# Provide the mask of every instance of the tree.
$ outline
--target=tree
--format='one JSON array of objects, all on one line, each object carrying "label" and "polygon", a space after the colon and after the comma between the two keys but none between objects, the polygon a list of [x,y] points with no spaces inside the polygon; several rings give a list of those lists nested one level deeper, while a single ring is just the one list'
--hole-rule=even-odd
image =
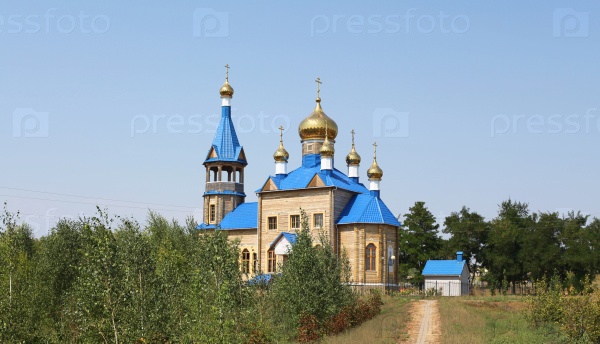
[{"label": "tree", "polygon": [[519,259],[523,262],[523,272],[527,274],[527,278],[536,281],[546,277],[549,278],[561,270],[561,250],[559,241],[559,237],[563,231],[564,227],[564,221],[559,217],[558,213],[536,213],[532,215],[531,224],[523,230],[523,237]]},{"label": "tree", "polygon": [[37,289],[34,271],[34,254],[35,244],[31,228],[26,224],[17,224],[19,214],[14,215],[8,211],[6,203],[4,203],[4,212],[0,216],[2,223],[0,230],[0,342],[30,342],[39,339],[37,331],[39,323],[36,313],[36,300],[39,295]]},{"label": "tree", "polygon": [[599,268],[600,252],[598,246],[600,235],[600,221],[595,218],[590,224],[586,226],[589,216],[583,215],[579,212],[569,212],[567,216],[564,220],[564,230],[558,239],[563,250],[562,261],[565,273],[569,272],[573,274],[575,279],[574,283],[578,289],[582,287],[581,283],[586,275],[594,275],[600,271]]},{"label": "tree", "polygon": [[155,212],[149,212],[148,223],[145,230],[147,232],[154,268],[152,287],[147,294],[152,302],[146,311],[149,324],[147,338],[153,342],[182,341],[190,327],[193,320],[189,317],[190,298],[194,296],[190,292],[190,284],[193,269],[206,268],[193,265],[194,249],[195,241],[191,233],[190,226],[185,227],[180,225],[175,221],[170,222]]},{"label": "tree", "polygon": [[424,202],[415,202],[414,206],[409,209],[409,213],[405,215],[405,220],[399,233],[399,251],[398,256],[399,270],[404,276],[408,276],[411,269],[417,272],[412,278],[413,283],[421,283],[423,280],[421,273],[428,259],[440,259],[443,241],[438,235],[438,225],[434,216],[426,207]]},{"label": "tree", "polygon": [[301,229],[296,233],[297,237],[286,260],[281,266],[281,275],[275,279],[273,287],[273,299],[276,317],[287,334],[294,333],[302,315],[314,316],[318,321],[322,321],[338,313],[341,308],[351,303],[353,295],[349,286],[348,264],[346,260],[338,260],[325,234],[321,232],[318,236],[320,246],[315,247],[305,212],[301,209]]},{"label": "tree", "polygon": [[230,242],[225,232],[218,229],[201,233],[197,239],[194,251],[193,271],[190,282],[190,317],[193,322],[189,340],[204,342],[232,343],[243,341],[243,336],[241,320],[245,292],[242,288],[242,282],[238,259],[239,253],[238,244]]},{"label": "tree", "polygon": [[497,288],[501,289],[501,283],[505,280],[512,283],[514,294],[515,288],[515,283],[526,279],[526,272],[523,265],[522,249],[526,231],[534,225],[534,221],[529,214],[528,204],[524,203],[514,202],[510,200],[501,203],[498,216],[491,222],[487,248],[484,257],[483,264],[489,271],[488,281]]},{"label": "tree", "polygon": [[451,236],[445,244],[444,255],[447,259],[452,259],[457,251],[462,251],[472,277],[471,282],[478,269],[478,265],[483,261],[483,253],[487,240],[489,226],[482,216],[475,212],[470,212],[469,208],[463,206],[459,212],[454,212],[445,219],[443,232],[447,234],[451,234]]},{"label": "tree", "polygon": [[44,306],[39,309],[38,316],[44,323],[41,334],[47,339],[56,342],[68,342],[71,336],[72,323],[68,322],[65,313],[71,291],[79,275],[79,269],[83,254],[83,222],[65,219],[60,219],[49,235],[40,239],[37,259],[36,272],[40,281],[40,288]]}]

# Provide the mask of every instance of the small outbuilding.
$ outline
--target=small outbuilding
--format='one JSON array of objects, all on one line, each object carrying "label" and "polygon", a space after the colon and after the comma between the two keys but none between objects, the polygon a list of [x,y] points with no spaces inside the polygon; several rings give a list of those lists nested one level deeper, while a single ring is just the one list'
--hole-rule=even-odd
[{"label": "small outbuilding", "polygon": [[457,252],[457,256],[456,260],[428,260],[423,270],[422,274],[424,277],[424,287],[425,291],[434,290],[440,295],[445,296],[455,296],[468,295],[469,291],[469,271],[465,260],[463,260],[463,252]]}]

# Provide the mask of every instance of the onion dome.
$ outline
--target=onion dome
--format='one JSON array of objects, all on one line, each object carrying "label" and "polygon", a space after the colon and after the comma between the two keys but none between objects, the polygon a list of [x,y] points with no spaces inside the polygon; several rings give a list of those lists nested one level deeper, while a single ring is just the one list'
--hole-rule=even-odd
[{"label": "onion dome", "polygon": [[326,115],[323,110],[320,103],[321,99],[319,95],[320,91],[319,86],[321,82],[319,78],[317,78],[318,91],[315,108],[312,113],[299,124],[298,130],[301,140],[313,140],[311,139],[319,140],[326,136],[331,140],[335,140],[338,132],[338,128],[336,122]]},{"label": "onion dome", "polygon": [[285,149],[282,143],[280,141],[280,144],[278,148],[274,154],[273,157],[276,162],[287,162],[289,158],[289,154]]},{"label": "onion dome", "polygon": [[346,161],[348,165],[360,165],[361,159],[360,155],[357,152],[355,148],[354,139],[354,130],[352,130],[352,145],[350,153],[346,156]]},{"label": "onion dome", "polygon": [[222,87],[221,87],[219,92],[220,92],[221,97],[229,97],[231,98],[233,96],[234,92],[233,88],[231,86],[228,81],[228,69],[230,68],[228,64],[226,66],[225,64],[226,72],[226,78],[225,82]]},{"label": "onion dome", "polygon": [[229,83],[227,79],[221,88],[219,92],[222,97],[226,96],[231,97],[233,96],[234,91],[230,84]]},{"label": "onion dome", "polygon": [[289,158],[289,154],[285,148],[284,148],[282,140],[282,132],[283,128],[281,126],[280,129],[280,143],[278,148],[274,154],[273,153],[273,157],[276,162],[287,162]]},{"label": "onion dome", "polygon": [[370,168],[368,169],[367,174],[369,180],[381,180],[383,173],[382,169],[379,166],[376,160],[376,143],[374,143],[374,159],[372,164]]},{"label": "onion dome", "polygon": [[367,175],[370,180],[379,180],[381,179],[383,175],[383,171],[382,170],[378,165],[376,160],[374,160],[371,166],[367,171]]},{"label": "onion dome", "polygon": [[360,156],[356,151],[354,145],[353,145],[351,150],[349,154],[347,155],[346,160],[347,164],[350,165],[359,165],[361,161],[361,157]]},{"label": "onion dome", "polygon": [[[333,156],[335,151],[333,146],[329,140],[327,135],[326,135],[323,143],[320,149],[320,152],[321,156],[329,157]],[[327,122],[325,130],[327,131],[328,127]]]}]

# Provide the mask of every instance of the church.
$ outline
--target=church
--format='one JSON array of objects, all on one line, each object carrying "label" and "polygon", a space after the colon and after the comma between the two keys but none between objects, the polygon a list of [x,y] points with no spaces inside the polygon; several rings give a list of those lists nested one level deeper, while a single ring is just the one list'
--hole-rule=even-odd
[{"label": "church", "polygon": [[373,161],[366,173],[368,188],[360,181],[359,169],[362,160],[354,146],[354,131],[352,131],[352,144],[345,160],[347,174],[335,168],[335,140],[338,134],[338,127],[335,121],[326,115],[321,105],[320,82],[317,78],[317,95],[315,107],[311,114],[299,123],[298,130],[302,147],[302,165],[292,170],[287,167],[289,155],[284,146],[281,126],[279,145],[273,154],[274,174],[267,177],[264,183],[256,191],[258,202],[245,202],[244,174],[248,163],[243,146],[239,142],[231,116],[231,103],[234,91],[228,80],[228,65],[227,70],[225,82],[220,90],[222,107],[219,125],[204,160],[206,172],[205,191],[203,195],[203,222],[198,226],[198,230],[219,230],[226,231],[230,240],[240,240],[240,268],[246,277],[261,273],[271,274],[277,273],[278,267],[293,248],[297,232],[301,226],[301,209],[305,212],[311,232],[323,231],[328,237],[334,251],[338,256],[345,252],[350,263],[352,284],[358,286],[380,286],[386,284],[396,284],[397,274],[394,263],[400,223],[380,198],[380,183],[384,174],[377,161],[375,143]]}]

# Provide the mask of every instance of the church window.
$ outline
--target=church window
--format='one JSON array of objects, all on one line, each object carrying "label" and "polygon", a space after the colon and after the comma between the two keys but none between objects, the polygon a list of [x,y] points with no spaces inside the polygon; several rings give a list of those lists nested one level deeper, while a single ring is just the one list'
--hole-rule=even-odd
[{"label": "church window", "polygon": [[253,273],[256,273],[258,270],[258,262],[257,253],[255,253],[257,252],[253,253]]},{"label": "church window", "polygon": [[268,229],[271,230],[277,230],[277,217],[268,217]]},{"label": "church window", "polygon": [[375,245],[371,243],[371,244],[367,245],[366,249],[365,270],[368,271],[374,271],[376,268],[376,249]]},{"label": "church window", "polygon": [[276,256],[274,250],[269,250],[268,253],[268,272],[275,272],[276,270]]},{"label": "church window", "polygon": [[313,217],[313,222],[314,228],[322,228],[323,226],[323,214],[321,213],[317,214],[314,214]]},{"label": "church window", "polygon": [[300,215],[291,215],[290,218],[290,228],[293,229],[300,229]]},{"label": "church window", "polygon": [[248,273],[250,272],[249,267],[250,269],[250,253],[247,248],[242,251],[242,273]]},{"label": "church window", "polygon": [[210,215],[209,221],[210,223],[214,223],[216,220],[216,206],[213,204],[211,204],[209,208],[210,209],[209,212],[210,212],[209,217]]}]

